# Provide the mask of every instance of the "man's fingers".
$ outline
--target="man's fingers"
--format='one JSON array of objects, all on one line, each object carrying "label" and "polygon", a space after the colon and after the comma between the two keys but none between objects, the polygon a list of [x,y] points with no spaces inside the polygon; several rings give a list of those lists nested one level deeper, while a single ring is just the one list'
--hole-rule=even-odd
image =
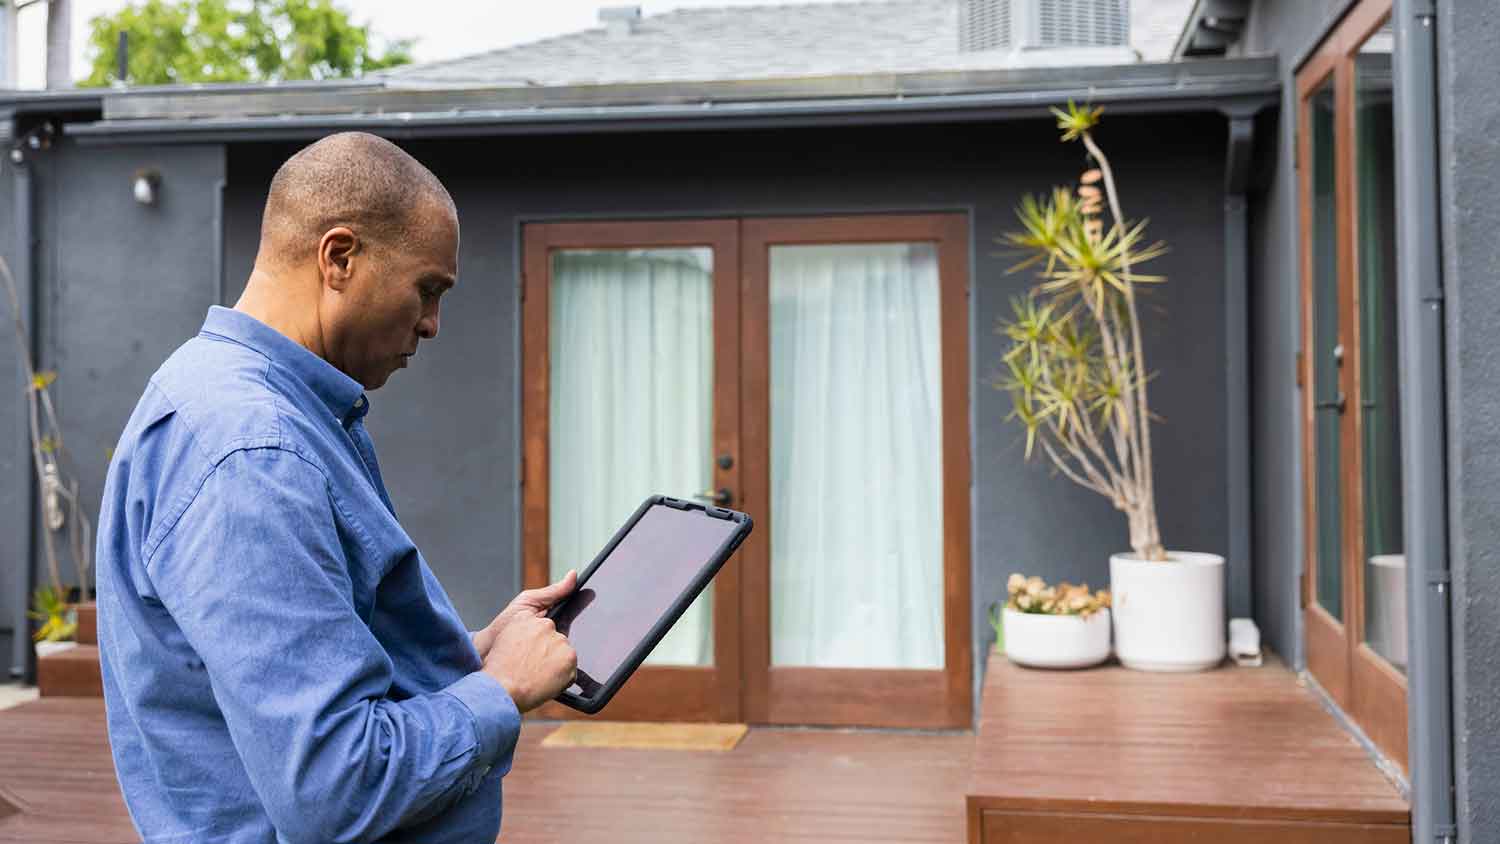
[{"label": "man's fingers", "polygon": [[572,592],[576,585],[577,575],[576,570],[570,570],[562,579],[557,582],[541,588],[523,591],[518,597],[517,601],[539,610],[548,608]]}]

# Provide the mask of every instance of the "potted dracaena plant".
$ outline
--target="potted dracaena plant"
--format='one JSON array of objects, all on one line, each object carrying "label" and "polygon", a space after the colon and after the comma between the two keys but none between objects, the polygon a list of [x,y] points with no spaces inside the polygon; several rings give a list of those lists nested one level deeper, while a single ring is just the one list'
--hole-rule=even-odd
[{"label": "potted dracaena plant", "polygon": [[1013,414],[1025,427],[1027,460],[1040,451],[1063,476],[1108,498],[1127,518],[1131,552],[1113,554],[1110,563],[1114,651],[1125,666],[1147,670],[1190,671],[1217,666],[1225,656],[1224,559],[1220,555],[1166,550],[1159,533],[1152,468],[1151,420],[1138,300],[1142,286],[1162,282],[1163,277],[1139,274],[1137,266],[1165,252],[1165,243],[1144,241],[1145,221],[1133,222],[1124,216],[1110,163],[1092,135],[1102,109],[1070,104],[1066,110],[1054,109],[1064,142],[1080,141],[1090,160],[1075,189],[1056,188],[1045,198],[1025,197],[1017,212],[1022,229],[1006,237],[1026,258],[1010,271],[1034,267],[1039,279],[1027,296],[1013,302],[1014,318],[1000,325],[1010,344],[1004,359],[1006,373],[997,384],[1012,397]]}]

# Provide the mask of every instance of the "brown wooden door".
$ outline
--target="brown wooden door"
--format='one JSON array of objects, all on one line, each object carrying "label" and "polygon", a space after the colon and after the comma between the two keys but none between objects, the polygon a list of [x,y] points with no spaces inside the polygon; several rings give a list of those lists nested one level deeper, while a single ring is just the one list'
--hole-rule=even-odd
[{"label": "brown wooden door", "polygon": [[[739,435],[739,270],[737,224],[732,221],[689,221],[529,224],[524,229],[523,326],[524,501],[523,506],[524,579],[528,588],[544,584],[574,567],[581,571],[645,496],[656,493],[687,497],[740,486]],[[741,721],[740,566],[726,565],[706,592],[608,706],[608,717],[621,720]],[[544,717],[575,717],[576,713],[555,703],[538,712]]]},{"label": "brown wooden door", "polygon": [[[602,542],[635,505],[620,501],[608,519],[593,516],[600,499],[577,452],[605,468],[632,457],[629,443],[594,449],[600,434],[578,414],[602,414],[614,425],[658,427],[674,415],[610,402],[610,383],[580,385],[579,378],[613,372],[629,354],[598,352],[580,368],[579,343],[593,349],[599,332],[635,331],[651,317],[625,313],[639,304],[630,292],[665,264],[688,266],[712,292],[712,303],[672,312],[674,328],[710,320],[708,333],[658,338],[667,351],[652,366],[702,359],[691,338],[708,335],[712,361],[712,449],[673,442],[668,450],[704,461],[703,491],[722,490],[757,523],[751,536],[715,580],[712,598],[712,659],[691,665],[646,664],[625,686],[603,716],[615,720],[742,720],[753,723],[967,728],[971,721],[967,259],[967,221],[961,214],[820,218],[527,224],[523,312],[524,538],[526,586],[537,586],[586,560]],[[684,479],[649,466],[635,471],[666,494],[691,495]],[[656,371],[659,383],[692,382],[697,370]],[[777,343],[778,332],[803,332],[802,345]],[[571,524],[586,516],[593,526],[586,540]],[[561,706],[548,705],[544,717],[574,717]],[[656,300],[683,295],[679,286],[651,294]],[[858,437],[873,447],[850,450]]]},{"label": "brown wooden door", "polygon": [[[749,219],[742,224],[744,474],[745,505],[758,521],[755,533],[742,549],[745,713],[755,723],[967,728],[972,717],[969,617],[969,461],[967,328],[967,220],[961,215]],[[805,591],[837,594],[832,600],[808,601]],[[925,336],[908,343],[891,343],[888,334]],[[919,600],[899,601],[902,589],[921,591]],[[908,649],[906,639],[926,639],[926,648]],[[827,417],[814,426],[799,425],[806,417]],[[849,438],[867,446],[850,452]]]},{"label": "brown wooden door", "polygon": [[1391,104],[1390,0],[1367,0],[1355,6],[1297,73],[1299,192],[1301,222],[1304,484],[1306,539],[1303,599],[1309,669],[1339,705],[1348,711],[1384,752],[1406,765],[1406,626],[1396,353],[1394,223],[1394,127]]}]

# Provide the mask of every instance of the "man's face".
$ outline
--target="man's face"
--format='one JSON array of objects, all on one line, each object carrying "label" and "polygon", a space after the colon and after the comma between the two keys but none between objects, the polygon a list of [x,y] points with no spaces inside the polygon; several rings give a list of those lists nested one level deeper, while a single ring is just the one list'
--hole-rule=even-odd
[{"label": "man's face", "polygon": [[361,249],[363,259],[351,261],[348,285],[339,299],[333,350],[336,365],[370,391],[381,387],[395,370],[405,367],[422,340],[435,338],[439,329],[440,296],[456,282],[458,238],[458,222],[446,208],[427,202],[418,213],[419,235],[408,245],[368,242]]}]

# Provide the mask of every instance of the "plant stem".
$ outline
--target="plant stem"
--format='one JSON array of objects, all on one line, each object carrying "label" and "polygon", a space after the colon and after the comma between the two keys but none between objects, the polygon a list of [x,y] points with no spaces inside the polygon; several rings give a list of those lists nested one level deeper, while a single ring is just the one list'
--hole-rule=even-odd
[{"label": "plant stem", "polygon": [[[0,257],[0,280],[4,281],[12,313],[16,342],[27,380],[27,391],[29,432],[34,466],[36,474],[39,498],[45,507],[47,493],[45,467],[47,462],[44,458],[41,442],[41,425],[38,394],[46,389],[37,385],[37,374],[30,351],[29,338],[20,310],[19,295],[8,262]],[[63,590],[51,529],[44,525],[42,531],[44,550],[52,585],[59,591]],[[80,589],[86,588],[81,582]]]},{"label": "plant stem", "polygon": [[[1146,381],[1143,366],[1143,347],[1128,250],[1123,250],[1123,269],[1126,280],[1125,297],[1128,306],[1135,368],[1140,371],[1131,374],[1139,383],[1129,384],[1127,389],[1134,391],[1137,420],[1132,434],[1139,446],[1139,457],[1134,466],[1139,494],[1131,525],[1132,549],[1144,559],[1164,561],[1166,557],[1155,512],[1154,491]],[[1089,152],[1099,164],[1115,224],[1123,234],[1125,222],[1111,168],[1107,158],[1094,141],[1089,131],[1083,131],[1081,138]]]}]

